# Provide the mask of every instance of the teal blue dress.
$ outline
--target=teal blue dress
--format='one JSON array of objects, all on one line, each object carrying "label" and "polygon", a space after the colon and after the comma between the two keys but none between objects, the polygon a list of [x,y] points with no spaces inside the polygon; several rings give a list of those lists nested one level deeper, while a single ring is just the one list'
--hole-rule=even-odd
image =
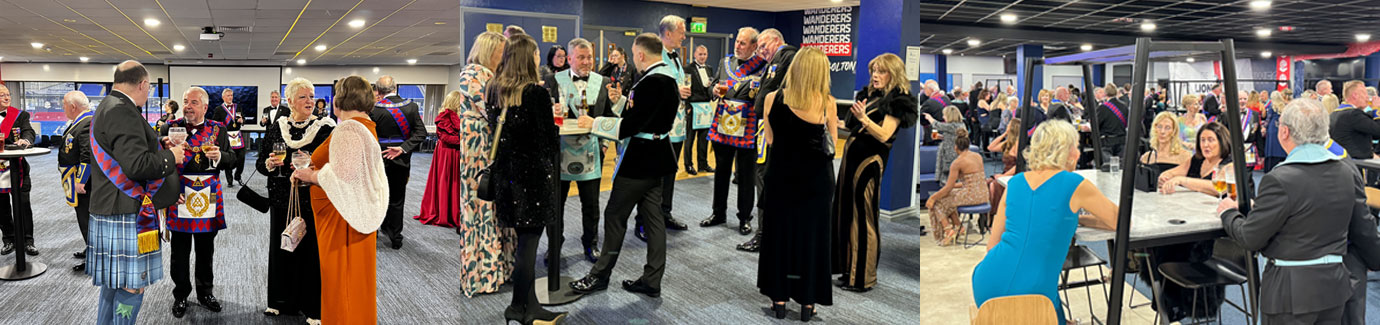
[{"label": "teal blue dress", "polygon": [[979,306],[989,299],[1007,296],[1033,294],[1044,295],[1050,299],[1059,315],[1059,323],[1064,324],[1065,317],[1057,293],[1058,280],[1069,246],[1078,224],[1078,215],[1068,209],[1071,196],[1084,179],[1079,174],[1063,171],[1056,174],[1036,189],[1031,189],[1023,172],[1010,179],[1007,189],[1005,229],[1000,241],[975,268],[971,281],[975,302]]}]

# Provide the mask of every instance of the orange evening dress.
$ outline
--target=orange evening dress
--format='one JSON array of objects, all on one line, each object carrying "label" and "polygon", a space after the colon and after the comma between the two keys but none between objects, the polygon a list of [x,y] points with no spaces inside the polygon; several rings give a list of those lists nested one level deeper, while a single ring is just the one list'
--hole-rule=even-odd
[{"label": "orange evening dress", "polygon": [[[373,143],[357,143],[367,139],[357,136],[351,142],[333,141],[341,133],[333,133],[312,155],[312,167],[322,170],[318,174],[318,182],[323,185],[311,185],[311,196],[319,248],[321,280],[321,319],[324,324],[377,324],[376,289],[376,241],[378,222],[362,226],[355,220],[337,210],[337,204],[350,206],[340,208],[346,211],[353,209],[355,204],[339,196],[334,203],[324,186],[330,187],[324,167],[335,158],[337,166],[336,171],[347,178],[352,174],[361,174],[355,169],[372,168],[373,164],[354,164],[366,167],[341,166],[340,157],[331,157],[331,146],[348,145],[377,148],[375,124],[367,118],[356,118],[349,120],[360,122],[374,137]],[[358,228],[373,229],[363,234]],[[383,173],[380,160],[377,173]],[[387,190],[382,198],[385,205]],[[343,122],[337,131],[346,126]],[[342,153],[337,148],[337,156]],[[362,174],[374,173],[370,171]]]}]

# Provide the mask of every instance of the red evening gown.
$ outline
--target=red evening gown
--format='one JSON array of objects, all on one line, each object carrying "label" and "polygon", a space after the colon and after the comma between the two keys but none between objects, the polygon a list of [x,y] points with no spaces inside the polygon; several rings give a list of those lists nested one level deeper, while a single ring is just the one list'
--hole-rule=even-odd
[{"label": "red evening gown", "polygon": [[435,149],[421,205],[420,215],[413,217],[424,224],[452,228],[458,227],[461,223],[460,218],[463,205],[456,191],[465,186],[461,175],[462,165],[461,141],[459,135],[460,117],[452,110],[443,110],[436,118],[436,130],[439,140]]}]

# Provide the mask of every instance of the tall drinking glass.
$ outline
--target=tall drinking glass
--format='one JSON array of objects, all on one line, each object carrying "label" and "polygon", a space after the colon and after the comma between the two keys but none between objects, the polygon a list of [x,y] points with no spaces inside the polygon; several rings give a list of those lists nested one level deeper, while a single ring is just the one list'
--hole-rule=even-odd
[{"label": "tall drinking glass", "polygon": [[174,146],[180,146],[185,143],[188,135],[186,127],[169,127],[169,136],[172,141]]}]

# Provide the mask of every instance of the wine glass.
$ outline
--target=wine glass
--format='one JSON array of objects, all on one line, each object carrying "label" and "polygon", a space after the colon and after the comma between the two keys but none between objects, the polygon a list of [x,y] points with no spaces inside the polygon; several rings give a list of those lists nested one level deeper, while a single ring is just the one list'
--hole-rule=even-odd
[{"label": "wine glass", "polygon": [[[299,150],[293,154],[292,160],[292,164],[295,169],[305,169],[310,168],[311,158],[311,153],[305,150]],[[308,186],[307,184],[299,182],[297,186]]]},{"label": "wine glass", "polygon": [[277,159],[281,162],[285,162],[287,157],[286,152],[286,144],[281,142],[277,142],[279,143],[274,143],[273,148],[273,155],[271,159]]},{"label": "wine glass", "polygon": [[170,127],[168,134],[173,143],[174,146],[180,146],[185,143],[188,135],[186,127]]},{"label": "wine glass", "polygon": [[1225,197],[1228,190],[1228,186],[1226,182],[1227,177],[1223,169],[1219,165],[1219,167],[1214,168],[1213,172],[1212,181],[1214,189],[1218,194],[1219,199]]}]

